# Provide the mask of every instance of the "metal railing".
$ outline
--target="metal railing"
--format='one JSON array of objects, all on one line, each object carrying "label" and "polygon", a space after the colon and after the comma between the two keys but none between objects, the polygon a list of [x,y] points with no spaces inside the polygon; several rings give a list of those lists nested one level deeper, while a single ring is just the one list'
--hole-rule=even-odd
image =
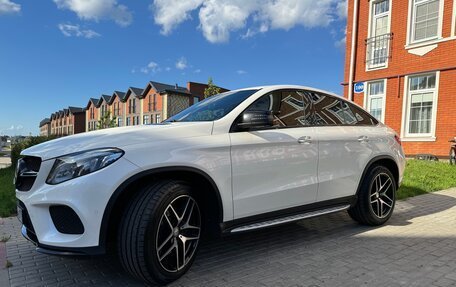
[{"label": "metal railing", "polygon": [[393,38],[393,33],[384,34],[377,36],[365,39],[366,49],[367,53],[366,54],[366,63],[369,68],[373,68],[378,67],[385,66],[389,58],[391,58],[391,42]]}]

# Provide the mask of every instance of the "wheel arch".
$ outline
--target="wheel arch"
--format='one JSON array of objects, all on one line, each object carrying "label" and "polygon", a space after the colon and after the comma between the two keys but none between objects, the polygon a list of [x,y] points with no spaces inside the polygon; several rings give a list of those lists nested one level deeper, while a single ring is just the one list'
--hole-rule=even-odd
[{"label": "wheel arch", "polygon": [[[137,191],[136,187],[150,181],[170,178],[174,179],[183,180],[202,188],[205,191],[198,194],[203,196],[199,198],[204,201],[204,206],[211,215],[211,227],[217,228],[223,219],[223,205],[219,190],[214,180],[205,172],[197,168],[184,166],[172,166],[170,167],[164,167],[146,170],[132,176],[123,182],[114,192],[111,196],[105,208],[100,229],[99,242],[99,246],[106,250],[110,241],[116,241],[116,227],[120,221],[123,211],[130,199],[134,197]],[[218,204],[213,204],[214,199]]]},{"label": "wheel arch", "polygon": [[399,181],[399,168],[397,163],[393,157],[389,155],[380,155],[371,159],[366,165],[361,176],[359,181],[358,186],[356,193],[356,195],[358,195],[362,184],[362,182],[366,175],[369,170],[374,166],[383,166],[387,168],[393,174],[396,185],[396,187],[398,187]]}]

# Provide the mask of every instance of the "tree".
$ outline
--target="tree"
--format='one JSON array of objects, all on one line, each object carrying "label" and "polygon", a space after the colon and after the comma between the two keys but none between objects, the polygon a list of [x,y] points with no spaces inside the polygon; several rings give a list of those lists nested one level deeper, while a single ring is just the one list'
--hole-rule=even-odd
[{"label": "tree", "polygon": [[209,97],[220,93],[220,88],[214,85],[213,82],[212,78],[211,76],[208,80],[207,88],[204,91],[204,97],[207,98]]},{"label": "tree", "polygon": [[110,111],[107,111],[104,115],[103,114],[97,124],[97,129],[102,129],[115,127],[117,126],[116,123],[117,118],[116,117],[112,117],[111,119],[111,115]]}]

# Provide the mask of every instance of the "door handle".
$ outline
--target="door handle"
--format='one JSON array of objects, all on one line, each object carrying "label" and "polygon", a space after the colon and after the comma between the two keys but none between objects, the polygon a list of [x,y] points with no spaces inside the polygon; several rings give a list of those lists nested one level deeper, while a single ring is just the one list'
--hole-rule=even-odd
[{"label": "door handle", "polygon": [[305,136],[298,138],[298,143],[301,144],[308,144],[312,143],[312,140],[310,136]]},{"label": "door handle", "polygon": [[369,137],[367,136],[360,136],[359,138],[358,136],[358,141],[362,143],[364,143],[369,141]]}]

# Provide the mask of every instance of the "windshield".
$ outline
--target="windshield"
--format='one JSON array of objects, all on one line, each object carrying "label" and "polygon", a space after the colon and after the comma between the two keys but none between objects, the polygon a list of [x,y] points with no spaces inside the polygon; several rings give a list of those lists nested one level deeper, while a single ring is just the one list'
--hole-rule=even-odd
[{"label": "windshield", "polygon": [[212,121],[217,120],[223,117],[230,112],[237,106],[246,99],[253,94],[259,90],[257,89],[250,89],[252,90],[232,91],[223,93],[212,96],[196,104],[169,118],[164,122],[171,122],[182,121],[186,122],[197,121]]}]

